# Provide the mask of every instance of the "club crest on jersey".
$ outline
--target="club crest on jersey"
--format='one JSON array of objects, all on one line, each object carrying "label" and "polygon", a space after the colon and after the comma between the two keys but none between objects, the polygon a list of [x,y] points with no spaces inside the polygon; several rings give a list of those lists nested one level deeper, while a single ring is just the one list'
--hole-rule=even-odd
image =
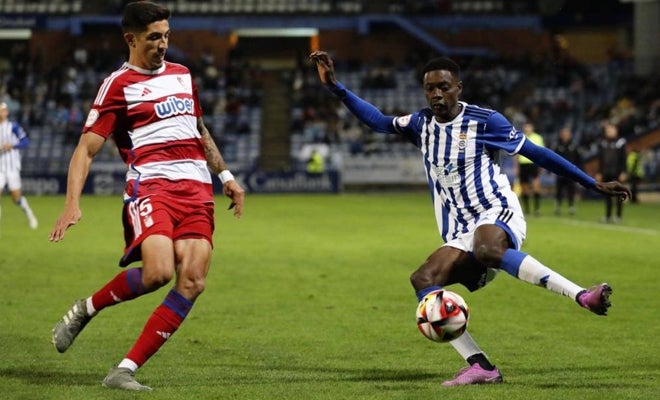
[{"label": "club crest on jersey", "polygon": [[182,99],[175,96],[170,96],[164,101],[155,104],[154,108],[157,116],[162,119],[176,115],[183,114],[193,114],[194,105],[194,101],[191,99]]},{"label": "club crest on jersey", "polygon": [[464,153],[466,148],[467,138],[467,133],[463,132],[462,131],[459,135],[459,141],[458,143],[459,153]]}]

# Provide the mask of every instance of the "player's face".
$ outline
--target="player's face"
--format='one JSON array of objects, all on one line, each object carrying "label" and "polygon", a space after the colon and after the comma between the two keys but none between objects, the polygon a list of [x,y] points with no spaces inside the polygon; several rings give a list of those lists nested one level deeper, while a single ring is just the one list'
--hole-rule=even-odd
[{"label": "player's face", "polygon": [[427,72],[424,76],[424,80],[423,85],[425,97],[436,119],[440,122],[447,122],[452,120],[459,114],[458,98],[462,90],[462,82],[458,80],[454,74],[446,70],[435,70]]},{"label": "player's face", "polygon": [[605,136],[609,139],[616,139],[618,135],[618,132],[617,127],[611,124],[607,124],[605,127]]},{"label": "player's face", "polygon": [[168,20],[160,20],[152,23],[148,25],[146,30],[137,34],[133,35],[132,40],[134,40],[134,46],[131,46],[131,39],[129,39],[129,45],[131,49],[131,64],[135,65],[142,68],[152,70],[158,69],[162,66],[168,45],[170,32],[169,24]]}]

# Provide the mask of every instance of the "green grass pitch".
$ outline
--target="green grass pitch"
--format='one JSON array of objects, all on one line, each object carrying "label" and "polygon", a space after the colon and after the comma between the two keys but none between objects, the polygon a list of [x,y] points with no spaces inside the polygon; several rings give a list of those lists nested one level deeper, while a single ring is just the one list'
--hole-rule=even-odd
[{"label": "green grass pitch", "polygon": [[482,290],[471,294],[459,286],[449,287],[464,296],[471,309],[470,332],[504,374],[504,384],[443,389],[440,384],[465,364],[449,345],[433,343],[419,333],[415,325],[416,300],[408,277],[440,243],[427,193],[400,194],[282,195],[248,195],[243,219],[235,220],[226,209],[229,200],[218,197],[216,247],[206,290],[179,331],[138,373],[138,381],[155,388],[150,394],[106,390],[100,383],[110,366],[119,362],[140,332],[150,312],[163,300],[166,289],[106,310],[90,323],[66,354],[58,354],[50,342],[51,328],[75,299],[89,295],[119,271],[116,265],[122,250],[121,197],[83,197],[83,218],[60,243],[49,243],[47,236],[63,204],[63,197],[29,197],[32,206],[40,220],[38,231],[29,230],[25,217],[6,195],[2,197],[2,218],[0,222],[0,399],[361,399],[648,399],[660,397],[660,294],[659,290],[660,204],[626,205],[622,225],[598,224],[603,208],[601,201],[580,201],[576,217],[554,217],[549,199],[543,205],[544,216],[528,220],[528,239],[522,249],[584,287],[606,280],[615,288],[609,317],[598,317],[580,308],[571,300],[516,280],[504,273]]}]

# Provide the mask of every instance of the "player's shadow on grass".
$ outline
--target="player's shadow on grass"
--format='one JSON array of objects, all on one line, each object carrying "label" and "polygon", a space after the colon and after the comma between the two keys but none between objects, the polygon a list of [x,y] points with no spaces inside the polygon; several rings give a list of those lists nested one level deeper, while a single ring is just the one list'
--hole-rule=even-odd
[{"label": "player's shadow on grass", "polygon": [[[519,377],[514,380],[513,384],[541,389],[619,389],[626,388],[635,389],[645,386],[640,382],[642,378],[624,383],[618,380],[613,382],[605,382],[600,378],[604,375],[609,376],[619,376],[624,366],[620,365],[614,366],[601,366],[577,366],[534,368],[520,368],[510,371]],[[657,370],[655,366],[648,366],[647,376],[652,376]],[[635,366],[639,371],[639,364]],[[560,381],[556,378],[561,375]]]},{"label": "player's shadow on grass", "polygon": [[[358,382],[362,381],[383,382],[400,382],[421,381],[438,379],[438,374],[417,369],[375,368],[364,369],[356,368],[344,368],[302,367],[278,365],[268,366],[262,365],[256,366],[222,364],[223,369],[229,367],[234,371],[245,370],[247,375],[246,380],[264,381],[264,377],[259,376],[255,376],[253,371],[265,371],[278,372],[284,375],[288,381],[306,381],[310,379],[309,373],[321,374],[326,378],[320,378],[316,376],[312,379],[327,381],[343,381]],[[274,381],[279,381],[283,378],[276,373],[268,378]]]},{"label": "player's shadow on grass", "polygon": [[35,367],[20,367],[16,368],[0,368],[0,377],[5,378],[21,380],[28,384],[35,385],[45,385],[50,386],[54,385],[81,386],[96,386],[100,385],[101,381],[97,372],[91,372],[87,373],[59,371],[53,368],[45,370],[40,370]]},{"label": "player's shadow on grass", "polygon": [[438,375],[425,372],[421,370],[387,369],[373,368],[364,370],[354,369],[350,369],[341,370],[340,374],[346,374],[347,376],[339,379],[346,381],[353,381],[357,382],[362,381],[394,381],[422,381],[432,379],[437,379]]}]

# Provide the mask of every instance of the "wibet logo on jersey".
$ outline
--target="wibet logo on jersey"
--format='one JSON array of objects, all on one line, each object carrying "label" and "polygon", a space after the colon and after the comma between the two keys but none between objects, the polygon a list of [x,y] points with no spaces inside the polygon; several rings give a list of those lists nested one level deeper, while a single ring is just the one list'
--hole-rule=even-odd
[{"label": "wibet logo on jersey", "polygon": [[154,108],[157,116],[162,119],[175,115],[186,114],[193,114],[194,106],[194,100],[190,99],[182,99],[175,96],[170,96],[165,100],[161,102],[155,104]]},{"label": "wibet logo on jersey", "polygon": [[[177,115],[186,114],[190,115],[194,113],[194,100],[190,99],[182,99],[175,96],[170,96],[165,100],[154,105],[154,109],[157,116],[162,119]],[[97,109],[91,109],[86,119],[85,126],[91,127],[96,122],[99,117],[99,113]]]}]

